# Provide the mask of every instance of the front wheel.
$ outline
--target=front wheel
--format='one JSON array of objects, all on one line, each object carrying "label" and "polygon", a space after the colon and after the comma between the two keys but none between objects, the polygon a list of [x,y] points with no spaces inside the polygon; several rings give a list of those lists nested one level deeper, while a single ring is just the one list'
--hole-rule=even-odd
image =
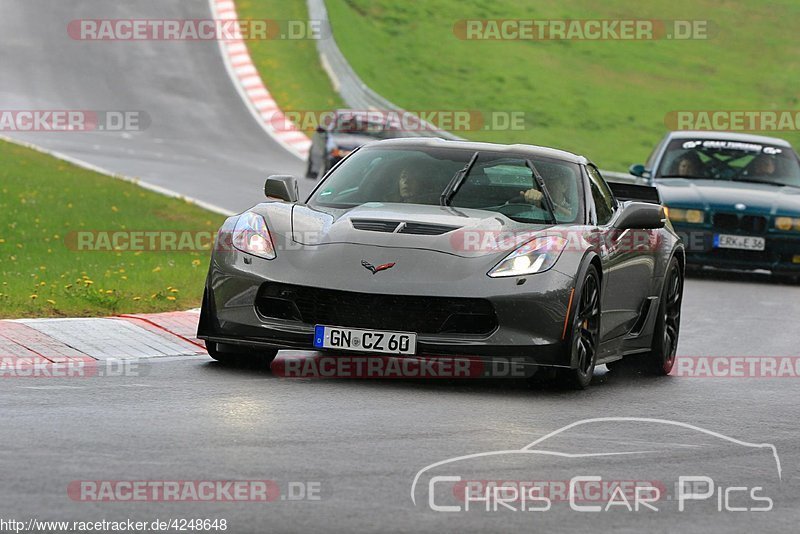
[{"label": "front wheel", "polygon": [[601,308],[600,303],[600,285],[598,272],[594,266],[590,265],[576,296],[577,303],[571,330],[570,345],[571,361],[576,362],[576,368],[558,370],[560,380],[564,385],[574,389],[585,389],[591,382],[595,367],[599,345]]},{"label": "front wheel", "polygon": [[680,267],[677,259],[672,258],[668,267],[659,307],[659,313],[653,334],[652,351],[643,357],[644,370],[650,374],[659,375],[666,375],[670,373],[675,363],[680,326],[681,309],[683,289],[683,279]]},{"label": "front wheel", "polygon": [[260,349],[249,351],[234,345],[205,341],[206,349],[210,357],[224,365],[237,366],[261,366],[268,367],[277,355],[278,349]]}]

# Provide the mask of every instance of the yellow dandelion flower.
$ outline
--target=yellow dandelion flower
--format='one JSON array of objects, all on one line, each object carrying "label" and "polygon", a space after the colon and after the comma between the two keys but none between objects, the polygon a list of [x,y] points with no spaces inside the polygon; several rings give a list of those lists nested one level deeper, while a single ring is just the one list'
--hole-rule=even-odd
[{"label": "yellow dandelion flower", "polygon": [[172,296],[168,296],[167,299],[167,300],[174,301],[176,300],[176,297]]},{"label": "yellow dandelion flower", "polygon": [[156,267],[151,271],[154,272],[160,272],[162,267],[158,266]]},{"label": "yellow dandelion flower", "polygon": [[35,294],[31,294],[33,295],[30,295],[30,299],[32,300],[36,300],[38,297],[39,296]]},{"label": "yellow dandelion flower", "polygon": [[108,294],[113,294],[113,290],[106,290],[105,293]]},{"label": "yellow dandelion flower", "polygon": [[142,298],[138,296],[135,297],[134,296],[132,300],[134,301],[138,301]]},{"label": "yellow dandelion flower", "polygon": [[169,290],[171,291],[169,292],[173,293],[177,293],[180,291],[176,288],[173,288]]},{"label": "yellow dandelion flower", "polygon": [[53,300],[49,299],[48,298],[46,302],[54,306],[55,304],[56,306],[56,302]]}]

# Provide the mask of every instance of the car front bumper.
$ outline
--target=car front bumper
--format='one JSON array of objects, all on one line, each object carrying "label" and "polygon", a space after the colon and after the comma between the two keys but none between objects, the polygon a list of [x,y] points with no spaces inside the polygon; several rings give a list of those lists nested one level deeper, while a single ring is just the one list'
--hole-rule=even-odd
[{"label": "car front bumper", "polygon": [[[417,354],[475,357],[483,359],[513,358],[528,364],[567,367],[572,366],[564,337],[567,332],[565,327],[574,279],[554,269],[526,277],[489,278],[482,265],[475,275],[463,277],[432,269],[427,281],[395,283],[388,272],[373,275],[359,266],[349,277],[299,271],[280,256],[274,260],[265,260],[233,250],[211,260],[197,337],[209,341],[254,347],[308,350],[321,350],[313,346],[314,323],[295,318],[268,317],[259,299],[266,284],[290,284],[359,294],[362,299],[380,292],[383,296],[436,295],[430,298],[479,299],[490,302],[497,323],[489,333],[417,333]],[[404,263],[425,264],[423,260],[442,255],[429,251],[404,251]],[[346,324],[336,324],[335,319],[322,324],[352,328],[379,329],[370,324],[358,324],[351,315]],[[376,248],[371,257],[380,253]],[[375,283],[382,277],[385,283]]]},{"label": "car front bumper", "polygon": [[[704,228],[693,225],[672,224],[676,231],[682,238],[686,246],[686,263],[695,266],[705,266],[723,269],[740,270],[767,270],[777,274],[800,274],[800,234],[794,236],[769,232],[765,234],[751,234],[718,229],[711,227]],[[765,239],[765,249],[761,251],[718,248],[714,246],[714,239],[716,234],[728,234],[761,237]]]}]

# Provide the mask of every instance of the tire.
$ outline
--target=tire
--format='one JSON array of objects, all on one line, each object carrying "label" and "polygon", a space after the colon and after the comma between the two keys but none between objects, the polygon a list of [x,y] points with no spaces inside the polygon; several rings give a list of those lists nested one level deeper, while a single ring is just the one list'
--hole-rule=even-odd
[{"label": "tire", "polygon": [[673,257],[668,266],[659,306],[659,312],[656,324],[654,328],[651,351],[641,358],[642,370],[648,374],[663,376],[669,374],[675,363],[680,326],[680,317],[684,282],[680,267],[677,259]]},{"label": "tire", "polygon": [[600,282],[598,273],[594,265],[590,265],[574,301],[575,308],[570,335],[569,349],[570,361],[577,361],[577,367],[573,369],[558,369],[558,380],[560,384],[571,389],[584,390],[591,382],[596,363],[600,337],[600,320],[601,316],[600,299]]},{"label": "tire", "polygon": [[206,349],[210,357],[222,364],[232,366],[242,366],[269,367],[272,362],[277,355],[278,349],[261,349],[249,351],[241,349],[237,346],[207,341],[205,341]]}]

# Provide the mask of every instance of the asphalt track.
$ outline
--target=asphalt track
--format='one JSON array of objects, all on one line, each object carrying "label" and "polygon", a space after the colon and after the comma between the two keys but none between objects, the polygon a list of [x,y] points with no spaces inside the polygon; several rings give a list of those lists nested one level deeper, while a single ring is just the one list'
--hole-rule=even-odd
[{"label": "asphalt track", "polygon": [[[599,370],[591,388],[582,393],[533,388],[518,380],[293,380],[277,378],[264,370],[227,368],[199,356],[142,363],[135,375],[102,378],[4,379],[0,383],[0,474],[0,519],[102,520],[194,518],[227,518],[229,532],[382,532],[589,531],[795,532],[800,519],[799,377],[730,379],[674,376],[656,379]],[[300,172],[303,163],[280,149],[252,119],[229,82],[215,43],[80,43],[69,40],[63,28],[73,18],[207,18],[206,1],[62,2],[0,0],[3,49],[0,100],[3,109],[142,109],[153,117],[151,128],[128,137],[109,133],[30,134],[16,137],[238,211],[258,199],[263,176],[273,172]],[[558,500],[548,512],[489,511],[433,512],[428,504],[429,471],[422,475],[412,503],[412,483],[419,471],[432,463],[481,452],[518,449],[562,427],[587,418],[614,416],[678,421],[747,443],[775,445],[781,472],[768,450],[732,443],[697,430],[650,421],[609,421],[577,426],[542,444],[551,451],[574,456],[507,454],[439,468],[435,474],[458,475],[471,480],[566,480],[579,475],[601,475],[607,480],[661,480],[671,498],[658,502],[659,511],[580,513]],[[693,276],[686,283],[680,356],[799,356],[800,288],[750,276]],[[71,480],[244,480],[273,479],[286,497],[290,481],[319,483],[319,500],[278,499],[270,503],[77,502],[66,493]],[[775,503],[771,512],[718,512],[717,495],[679,512],[672,483],[680,476],[706,475],[722,487],[762,487]],[[734,498],[730,505],[752,507],[762,503]]]},{"label": "asphalt track", "polygon": [[[0,57],[0,102],[6,110],[79,110],[144,112],[151,123],[139,132],[6,132],[8,136],[74,157],[94,165],[151,183],[232,211],[241,211],[263,199],[263,181],[269,174],[288,173],[300,176],[306,166],[265,133],[244,105],[226,71],[217,41],[138,41],[124,42],[72,40],[66,31],[69,21],[82,18],[103,19],[210,19],[208,0],[137,0],[108,2],[104,0],[0,0],[0,28],[3,38],[3,51]],[[312,183],[302,179],[301,188],[307,192]]]}]

